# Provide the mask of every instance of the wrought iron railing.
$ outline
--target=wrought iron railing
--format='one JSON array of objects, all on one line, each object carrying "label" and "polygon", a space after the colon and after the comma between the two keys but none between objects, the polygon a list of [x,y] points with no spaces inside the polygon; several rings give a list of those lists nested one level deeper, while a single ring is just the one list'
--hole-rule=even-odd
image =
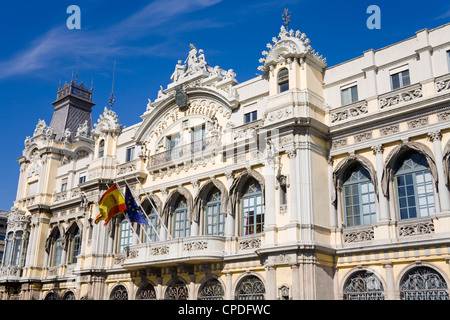
[{"label": "wrought iron railing", "polygon": [[181,158],[197,156],[198,155],[205,152],[209,154],[214,148],[217,144],[218,140],[218,136],[212,136],[212,137],[187,144],[162,152],[156,154],[150,157],[150,165],[153,166],[163,163],[174,161]]}]

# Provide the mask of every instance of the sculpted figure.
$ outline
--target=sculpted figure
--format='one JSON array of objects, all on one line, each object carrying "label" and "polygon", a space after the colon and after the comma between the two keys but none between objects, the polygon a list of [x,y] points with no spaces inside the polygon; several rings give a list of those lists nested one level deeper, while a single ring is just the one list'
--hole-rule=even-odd
[{"label": "sculpted figure", "polygon": [[181,60],[178,60],[178,62],[175,68],[174,72],[171,77],[172,82],[174,82],[178,81],[179,78],[185,74],[187,67],[186,65],[183,65]]}]

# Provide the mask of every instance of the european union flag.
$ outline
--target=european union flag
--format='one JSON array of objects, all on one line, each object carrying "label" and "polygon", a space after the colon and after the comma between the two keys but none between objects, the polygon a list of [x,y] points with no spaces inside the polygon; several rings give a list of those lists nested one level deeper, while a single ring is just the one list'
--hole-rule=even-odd
[{"label": "european union flag", "polygon": [[149,226],[148,225],[148,223],[139,209],[130,190],[128,186],[126,186],[125,199],[127,210],[126,209],[130,222],[135,222]]}]

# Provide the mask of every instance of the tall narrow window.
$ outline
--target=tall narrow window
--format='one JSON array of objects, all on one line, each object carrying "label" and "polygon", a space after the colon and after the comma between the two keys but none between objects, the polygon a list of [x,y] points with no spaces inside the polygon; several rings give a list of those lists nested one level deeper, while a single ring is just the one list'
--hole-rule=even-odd
[{"label": "tall narrow window", "polygon": [[99,148],[98,157],[101,158],[104,156],[105,141],[103,140],[101,140],[99,144]]},{"label": "tall narrow window", "polygon": [[391,77],[391,86],[392,90],[393,90],[406,86],[410,85],[410,81],[409,70],[405,70],[394,74],[391,74],[390,79]]},{"label": "tall narrow window", "polygon": [[134,160],[135,147],[131,147],[126,149],[126,162],[128,162]]},{"label": "tall narrow window", "polygon": [[58,266],[61,264],[62,254],[62,243],[60,234],[58,234],[58,236],[55,241],[53,245],[52,256],[52,266]]},{"label": "tall narrow window", "polygon": [[358,101],[358,95],[357,86],[355,85],[350,87],[341,89],[341,104],[344,105],[345,105]]},{"label": "tall narrow window", "polygon": [[71,252],[70,263],[74,264],[77,263],[77,257],[80,253],[81,243],[81,238],[79,229],[77,227],[77,232],[74,236],[71,243]]},{"label": "tall narrow window", "polygon": [[375,199],[374,186],[370,178],[369,172],[361,165],[356,165],[349,170],[346,175],[345,181],[343,185],[343,200],[345,216],[345,221],[346,227],[350,227],[362,225],[369,225],[374,223],[376,218],[375,211]]},{"label": "tall narrow window", "polygon": [[219,190],[213,189],[210,193],[206,206],[205,211],[206,215],[205,217],[206,221],[205,226],[207,236],[208,235],[224,235],[224,228],[225,220],[224,215],[221,211],[221,194]]},{"label": "tall narrow window", "polygon": [[118,253],[122,253],[125,252],[125,248],[131,245],[132,243],[132,228],[128,220],[123,220],[120,224],[119,231],[118,252]]},{"label": "tall narrow window", "polygon": [[150,203],[145,209],[146,214],[147,214],[149,226],[145,226],[145,230],[146,234],[144,234],[144,242],[150,241],[155,242],[153,241],[158,241],[159,239],[160,226],[158,222],[158,215],[156,211]]},{"label": "tall narrow window", "polygon": [[186,199],[181,195],[177,203],[176,208],[173,214],[173,238],[179,238],[186,237],[190,235],[190,222],[187,217],[187,208]]},{"label": "tall narrow window", "polygon": [[61,184],[61,192],[65,191],[67,190],[68,182],[68,178],[63,178]]},{"label": "tall narrow window", "polygon": [[285,91],[289,90],[289,74],[288,69],[284,68],[279,71],[277,79],[278,83],[278,92],[281,93]]},{"label": "tall narrow window", "polygon": [[6,243],[6,247],[5,251],[3,264],[5,267],[9,266],[11,259],[11,254],[13,246],[13,234],[11,231],[7,236]]},{"label": "tall narrow window", "polygon": [[449,49],[446,53],[447,61],[448,69],[450,73],[450,51]]},{"label": "tall narrow window", "polygon": [[13,266],[19,266],[20,262],[21,254],[22,251],[23,233],[22,231],[17,231],[14,238],[14,247],[12,259],[11,264]]},{"label": "tall narrow window", "polygon": [[242,198],[242,204],[241,235],[248,235],[260,233],[263,231],[264,223],[264,209],[263,196],[260,184],[255,180],[250,180],[247,185],[245,192]]},{"label": "tall narrow window", "polygon": [[203,150],[204,149],[205,141],[205,126],[203,123],[203,125],[195,127],[192,130],[191,138],[192,146],[192,152],[199,152]]},{"label": "tall narrow window", "polygon": [[433,188],[433,181],[431,173],[428,168],[428,164],[424,155],[416,152],[411,152],[400,158],[397,164],[398,169],[395,176],[395,181],[397,192],[397,200],[399,215],[400,219],[406,219],[424,217],[429,216],[435,212],[434,191]]}]

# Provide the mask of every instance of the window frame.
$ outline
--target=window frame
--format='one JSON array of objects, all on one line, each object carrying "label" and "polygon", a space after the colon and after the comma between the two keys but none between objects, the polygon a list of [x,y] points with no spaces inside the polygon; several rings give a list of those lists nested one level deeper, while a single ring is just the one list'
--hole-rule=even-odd
[{"label": "window frame", "polygon": [[99,143],[98,158],[102,158],[104,157],[105,145],[105,141],[103,138]]},{"label": "window frame", "polygon": [[[407,220],[424,218],[432,216],[436,211],[435,193],[436,191],[434,185],[433,177],[429,169],[421,163],[416,162],[412,158],[415,154],[420,156],[422,161],[427,159],[423,154],[416,152],[407,154],[400,158],[401,164],[395,173],[394,183],[396,195],[397,215],[398,219],[402,221]],[[428,213],[426,216],[422,216],[421,211],[420,198],[426,198],[427,204],[426,209]],[[406,160],[411,160],[416,164],[416,168],[403,169],[401,168]],[[425,193],[419,193],[420,181],[418,184],[417,177],[418,175],[422,175],[424,179],[424,187]],[[412,189],[414,197],[414,206],[408,204],[412,196],[407,192],[408,186],[412,186]],[[399,185],[399,178],[405,178],[405,185]],[[400,187],[405,187],[405,196],[401,196]],[[407,175],[411,177],[412,183],[406,184]],[[410,214],[410,208],[414,208],[415,212],[415,217]],[[402,217],[402,209],[406,210],[407,217]],[[406,208],[402,203],[404,197],[406,202]],[[430,196],[433,201],[431,203],[427,202]],[[431,191],[427,191],[427,186],[431,186]],[[430,179],[426,181],[426,174]]]},{"label": "window frame", "polygon": [[[400,89],[404,87],[408,86],[411,84],[409,68],[404,70],[400,71],[390,74],[390,78],[391,90],[395,90]],[[396,87],[394,87],[394,78],[397,77],[398,77],[398,86]],[[405,83],[405,79],[407,79],[407,83]]]},{"label": "window frame", "polygon": [[126,148],[125,162],[129,162],[134,160],[135,158],[135,146],[130,147]]},{"label": "window frame", "polygon": [[245,124],[253,122],[257,120],[257,110],[255,110],[244,114],[244,122]]},{"label": "window frame", "polygon": [[[131,245],[132,243],[133,235],[132,226],[130,222],[126,219],[123,219],[119,224],[117,248],[117,253],[123,253],[125,252],[125,248]],[[127,229],[124,228],[125,224],[127,227]]]},{"label": "window frame", "polygon": [[[341,105],[343,106],[351,104],[356,102],[359,101],[358,92],[358,85],[356,84],[351,84],[340,88],[341,94]],[[346,100],[347,95],[348,97],[348,103]]]},{"label": "window frame", "polygon": [[[225,217],[223,212],[221,212],[221,192],[217,189],[213,189],[210,193],[209,198],[208,196],[208,201],[205,206],[204,218],[205,222],[204,225],[204,235],[213,235],[224,236],[225,232]],[[219,194],[218,199],[212,200],[215,194]],[[209,231],[211,228],[211,232]]]},{"label": "window frame", "polygon": [[[179,196],[181,197],[177,201],[176,208],[172,215],[172,234],[173,238],[182,238],[190,236],[191,226],[191,222],[188,218],[187,201],[183,196]],[[181,202],[183,202],[185,206],[180,207]]]},{"label": "window frame", "polygon": [[[289,90],[289,71],[287,68],[283,68],[278,71],[277,77],[278,93],[280,93],[285,92]],[[286,72],[286,74],[280,75],[282,72]],[[279,77],[283,76],[282,77],[282,78]]]},{"label": "window frame", "polygon": [[[371,225],[376,223],[376,211],[375,188],[373,181],[369,178],[370,174],[366,168],[360,164],[356,164],[348,169],[345,174],[349,176],[344,182],[342,186],[342,204],[344,216],[344,224],[346,228],[350,228]],[[350,180],[355,172],[359,172],[362,178],[357,178],[357,180]],[[349,209],[355,210],[356,207],[358,212],[359,213],[349,216]],[[369,213],[364,213],[364,207],[368,205],[370,209]],[[369,199],[365,202],[364,200],[365,195]],[[352,225],[348,224],[350,218],[352,221]],[[367,191],[363,191],[363,187],[367,187]],[[357,196],[357,204],[353,203]],[[348,199],[352,199],[352,203],[348,203]],[[355,223],[356,218],[360,223]],[[351,193],[349,193],[348,189],[351,189]],[[368,218],[369,222],[366,221]]]},{"label": "window frame", "polygon": [[[264,208],[264,197],[259,182],[255,180],[249,180],[246,185],[245,192],[242,196],[241,201],[241,221],[240,235],[243,236],[259,234],[264,232],[265,213]],[[254,192],[255,191],[249,192],[250,185],[254,183],[258,186],[258,191]],[[247,209],[253,207],[253,211],[244,211]],[[262,208],[259,214],[258,212],[258,207]],[[248,205],[244,204],[248,200]],[[253,200],[253,205],[251,204],[251,200]],[[258,199],[260,199],[260,203],[258,203]],[[251,214],[246,214],[248,212]]]}]

